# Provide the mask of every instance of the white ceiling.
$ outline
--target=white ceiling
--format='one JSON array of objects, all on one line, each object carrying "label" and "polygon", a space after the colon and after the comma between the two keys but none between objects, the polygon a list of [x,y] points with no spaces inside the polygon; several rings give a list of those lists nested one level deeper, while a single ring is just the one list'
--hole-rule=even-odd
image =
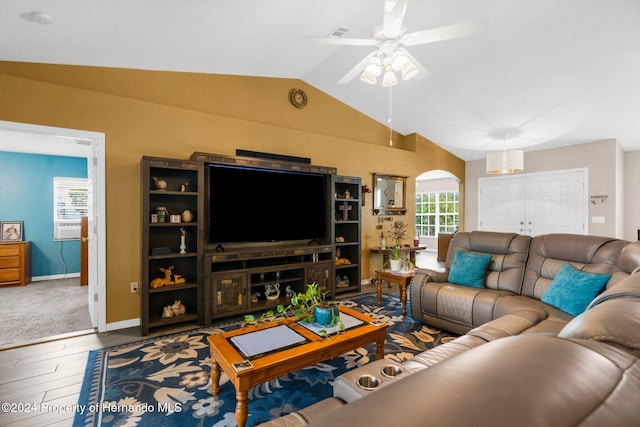
[{"label": "white ceiling", "polygon": [[[466,160],[483,159],[486,149],[502,149],[502,139],[494,135],[504,129],[518,129],[519,136],[507,144],[531,150],[617,138],[625,151],[640,150],[640,0],[410,0],[404,25],[412,32],[468,21],[484,22],[483,30],[469,37],[410,47],[409,51],[431,73],[426,79],[405,81],[392,88],[392,128],[403,134],[418,133]],[[369,47],[316,45],[303,42],[305,36],[326,36],[342,25],[350,29],[345,38],[368,38],[381,23],[385,0],[2,0],[0,7],[0,60],[292,78],[303,80],[382,123],[387,124],[389,90],[363,83],[357,78],[344,86],[336,82],[373,49]],[[45,26],[24,18],[36,10],[52,15],[54,22]]]}]

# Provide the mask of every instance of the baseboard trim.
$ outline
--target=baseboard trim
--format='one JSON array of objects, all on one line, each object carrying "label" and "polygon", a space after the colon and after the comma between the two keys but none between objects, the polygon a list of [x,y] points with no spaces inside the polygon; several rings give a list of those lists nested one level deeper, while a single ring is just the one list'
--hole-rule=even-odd
[{"label": "baseboard trim", "polygon": [[80,277],[80,273],[78,271],[77,273],[73,273],[61,274],[54,275],[36,276],[32,277],[32,281],[34,282],[38,281],[55,280],[60,279],[73,278]]},{"label": "baseboard trim", "polygon": [[130,328],[135,327],[139,327],[140,325],[140,318],[134,318],[136,319],[131,319],[123,321],[108,323],[107,322],[105,331],[113,331],[117,330]]}]

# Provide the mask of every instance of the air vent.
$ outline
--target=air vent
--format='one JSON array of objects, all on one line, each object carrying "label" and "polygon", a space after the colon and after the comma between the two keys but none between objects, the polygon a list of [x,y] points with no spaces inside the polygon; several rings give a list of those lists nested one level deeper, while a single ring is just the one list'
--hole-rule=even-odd
[{"label": "air vent", "polygon": [[350,29],[346,27],[337,27],[330,35],[330,37],[340,38],[344,36]]}]

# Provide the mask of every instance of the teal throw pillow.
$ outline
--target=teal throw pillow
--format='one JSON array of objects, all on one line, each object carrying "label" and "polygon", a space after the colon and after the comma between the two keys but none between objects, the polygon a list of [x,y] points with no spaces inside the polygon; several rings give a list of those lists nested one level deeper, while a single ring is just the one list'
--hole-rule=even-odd
[{"label": "teal throw pillow", "polygon": [[585,272],[578,270],[569,264],[564,264],[559,272],[543,295],[540,301],[553,306],[571,315],[576,316],[585,311],[588,305],[600,292],[605,286],[611,276],[610,274],[597,274]]},{"label": "teal throw pillow", "polygon": [[448,280],[450,283],[467,286],[480,288],[484,288],[484,280],[486,271],[491,260],[491,254],[482,254],[463,251],[456,251],[452,265],[449,274]]}]

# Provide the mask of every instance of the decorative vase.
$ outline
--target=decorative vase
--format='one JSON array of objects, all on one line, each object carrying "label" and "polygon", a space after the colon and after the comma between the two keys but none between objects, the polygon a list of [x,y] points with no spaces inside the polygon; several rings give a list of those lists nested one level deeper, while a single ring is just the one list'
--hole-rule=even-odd
[{"label": "decorative vase", "polygon": [[180,254],[185,254],[186,252],[186,244],[185,239],[186,241],[186,237],[185,235],[181,235]]},{"label": "decorative vase", "polygon": [[334,307],[328,305],[326,306],[318,306],[314,307],[314,314],[315,322],[323,326],[327,326],[331,324],[333,320],[334,311]]},{"label": "decorative vase", "polygon": [[396,259],[391,259],[390,261],[390,265],[391,271],[396,272],[400,271],[401,269],[401,261],[400,259],[394,260]]}]

